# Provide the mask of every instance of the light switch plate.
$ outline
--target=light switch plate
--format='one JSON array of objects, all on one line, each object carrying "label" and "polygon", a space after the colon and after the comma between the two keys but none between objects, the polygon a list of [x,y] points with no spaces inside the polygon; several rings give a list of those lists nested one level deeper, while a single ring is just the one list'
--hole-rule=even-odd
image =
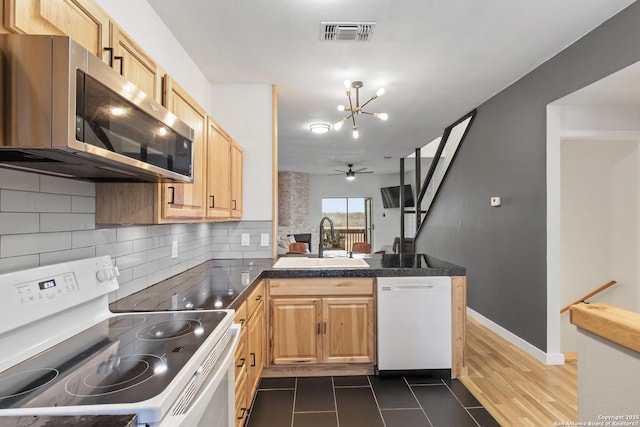
[{"label": "light switch plate", "polygon": [[493,196],[495,197],[491,197],[490,203],[492,207],[496,207],[501,206],[501,197],[497,196]]},{"label": "light switch plate", "polygon": [[177,258],[178,256],[178,241],[174,241],[176,240],[172,241],[171,252],[171,258]]},{"label": "light switch plate", "polygon": [[260,245],[263,246],[269,246],[269,234],[265,233],[262,233],[261,236]]},{"label": "light switch plate", "polygon": [[250,234],[248,233],[242,233],[241,238],[241,246],[249,246],[250,244]]}]

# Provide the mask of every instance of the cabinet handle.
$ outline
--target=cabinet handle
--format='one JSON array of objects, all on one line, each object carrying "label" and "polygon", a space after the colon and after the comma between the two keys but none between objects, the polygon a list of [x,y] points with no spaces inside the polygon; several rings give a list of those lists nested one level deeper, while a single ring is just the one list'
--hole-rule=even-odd
[{"label": "cabinet handle", "polygon": [[260,295],[255,298],[256,301],[260,301],[262,297],[262,295]]},{"label": "cabinet handle", "polygon": [[252,364],[249,366],[254,367],[256,366],[256,354],[254,353],[250,353],[252,357]]},{"label": "cabinet handle", "polygon": [[171,190],[171,196],[169,201],[168,202],[169,206],[170,205],[174,204],[175,192],[175,187],[171,186],[169,186],[168,189]]},{"label": "cabinet handle", "polygon": [[326,322],[324,322],[323,332],[325,335],[327,330],[327,326]]},{"label": "cabinet handle", "polygon": [[215,204],[215,197],[214,195],[210,195],[209,197],[210,201],[210,205],[209,208],[214,208]]},{"label": "cabinet handle", "polygon": [[237,209],[236,204],[236,200],[234,200],[236,199],[232,200],[233,204],[233,206],[232,210],[236,210]]},{"label": "cabinet handle", "polygon": [[245,319],[239,319],[239,322],[242,327],[243,323],[244,325]]},{"label": "cabinet handle", "polygon": [[320,334],[321,332],[321,325],[319,321],[317,324],[317,334]]},{"label": "cabinet handle", "polygon": [[241,408],[242,413],[243,414],[236,418],[239,420],[243,419],[245,415],[246,411],[246,408]]},{"label": "cabinet handle", "polygon": [[111,47],[106,47],[102,50],[109,52],[109,66],[112,67],[113,67],[114,53],[114,49]]},{"label": "cabinet handle", "polygon": [[115,60],[119,60],[120,62],[120,69],[119,71],[121,76],[123,76],[123,64],[124,60],[123,56],[114,56],[113,59]]},{"label": "cabinet handle", "polygon": [[242,358],[240,359],[241,363],[237,365],[235,366],[239,368],[240,368],[244,366],[245,362],[245,358]]}]

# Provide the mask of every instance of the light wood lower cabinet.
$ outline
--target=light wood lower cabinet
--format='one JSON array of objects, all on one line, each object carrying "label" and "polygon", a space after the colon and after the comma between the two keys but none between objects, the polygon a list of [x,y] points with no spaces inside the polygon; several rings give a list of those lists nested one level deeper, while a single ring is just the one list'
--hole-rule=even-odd
[{"label": "light wood lower cabinet", "polygon": [[264,365],[264,353],[265,345],[264,340],[265,320],[264,297],[264,282],[260,282],[236,311],[235,322],[242,324],[240,339],[235,358],[236,367],[235,372],[236,426],[240,427],[244,425],[257,388]]},{"label": "light wood lower cabinet", "polygon": [[270,364],[275,365],[375,363],[375,326],[373,288],[373,279],[363,278],[351,279],[284,279],[272,280],[269,287],[270,295],[269,304],[270,310],[269,325],[270,335],[269,358]]}]

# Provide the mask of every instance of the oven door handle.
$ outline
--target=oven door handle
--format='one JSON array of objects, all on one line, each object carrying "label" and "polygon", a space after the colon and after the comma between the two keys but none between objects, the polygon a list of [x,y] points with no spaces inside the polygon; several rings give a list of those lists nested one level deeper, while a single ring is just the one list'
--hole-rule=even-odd
[{"label": "oven door handle", "polygon": [[230,399],[229,417],[232,426],[235,415],[234,401],[235,371],[235,354],[240,338],[240,324],[234,324],[230,327],[232,336],[229,343],[216,364],[217,370],[210,373],[206,379],[207,383],[202,389],[198,391],[198,395],[191,401],[188,408],[183,414],[173,415],[174,408],[171,408],[167,414],[157,427],[182,426],[194,426],[198,425],[211,399],[215,392],[221,384],[225,375],[229,375],[227,387],[230,387],[228,399]]}]

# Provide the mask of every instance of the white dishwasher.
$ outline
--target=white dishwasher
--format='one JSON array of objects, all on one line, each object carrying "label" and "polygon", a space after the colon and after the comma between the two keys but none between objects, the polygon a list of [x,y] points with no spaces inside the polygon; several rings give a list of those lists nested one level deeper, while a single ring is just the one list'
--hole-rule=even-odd
[{"label": "white dishwasher", "polygon": [[439,276],[413,276],[411,277],[379,277],[377,281],[378,371],[433,370],[452,369],[451,297],[451,278]]}]

